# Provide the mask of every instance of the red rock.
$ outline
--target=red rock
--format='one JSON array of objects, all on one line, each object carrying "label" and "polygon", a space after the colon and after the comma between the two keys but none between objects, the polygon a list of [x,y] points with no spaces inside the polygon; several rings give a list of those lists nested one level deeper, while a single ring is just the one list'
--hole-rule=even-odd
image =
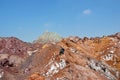
[{"label": "red rock", "polygon": [[90,39],[86,37],[83,39],[78,38],[80,37],[73,37],[65,38],[61,41],[56,43],[48,43],[44,44],[34,43],[27,43],[20,40],[16,38],[1,38],[0,41],[0,78],[3,80],[120,80],[120,44],[119,33],[117,33],[116,36],[106,36],[99,38],[100,37]]}]

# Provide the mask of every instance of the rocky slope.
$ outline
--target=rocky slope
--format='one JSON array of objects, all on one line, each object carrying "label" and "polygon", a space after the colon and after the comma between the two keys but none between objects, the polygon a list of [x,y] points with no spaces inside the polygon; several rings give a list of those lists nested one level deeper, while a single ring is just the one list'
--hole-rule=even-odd
[{"label": "rocky slope", "polygon": [[76,36],[62,39],[60,42],[53,42],[44,44],[36,43],[27,43],[13,37],[7,38],[0,38],[0,80],[120,80],[120,33],[116,33],[115,35],[93,38],[88,38],[86,37],[82,39]]}]

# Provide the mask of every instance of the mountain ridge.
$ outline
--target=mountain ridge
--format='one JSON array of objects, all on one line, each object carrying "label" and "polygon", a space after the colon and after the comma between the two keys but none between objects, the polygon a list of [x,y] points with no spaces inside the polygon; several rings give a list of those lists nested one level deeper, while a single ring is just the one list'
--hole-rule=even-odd
[{"label": "mountain ridge", "polygon": [[25,42],[14,37],[0,38],[0,80],[120,80],[120,58],[119,60],[120,54],[120,32],[116,33],[117,34],[106,36],[93,38],[89,38],[85,37],[84,38],[80,38],[76,36],[71,36],[67,38],[63,38],[59,41],[55,42],[56,41],[49,41],[49,39],[47,43],[41,43],[37,42],[29,43]]}]

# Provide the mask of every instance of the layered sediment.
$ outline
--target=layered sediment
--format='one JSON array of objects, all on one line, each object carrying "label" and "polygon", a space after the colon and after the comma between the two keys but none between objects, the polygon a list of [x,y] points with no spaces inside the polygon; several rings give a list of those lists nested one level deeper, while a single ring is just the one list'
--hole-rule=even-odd
[{"label": "layered sediment", "polygon": [[0,80],[120,80],[120,33],[116,33],[115,35],[106,36],[102,37],[90,38],[85,37],[83,39],[76,36],[72,36],[67,38],[63,38],[61,41],[57,42],[51,42],[42,44],[37,42],[31,43],[24,42],[15,37],[1,38],[0,39]]}]

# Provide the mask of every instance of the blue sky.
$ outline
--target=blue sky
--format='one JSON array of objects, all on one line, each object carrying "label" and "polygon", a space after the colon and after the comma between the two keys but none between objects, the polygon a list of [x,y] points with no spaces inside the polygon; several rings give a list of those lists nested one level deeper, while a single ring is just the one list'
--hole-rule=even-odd
[{"label": "blue sky", "polygon": [[70,36],[74,36],[75,35],[81,37],[87,36],[88,37],[93,37],[106,35],[113,34],[117,32],[120,32],[120,0],[0,0],[0,36],[3,37],[7,37],[14,36],[26,41],[30,42],[38,38],[42,33],[46,31],[55,32],[59,34],[64,37]]}]

